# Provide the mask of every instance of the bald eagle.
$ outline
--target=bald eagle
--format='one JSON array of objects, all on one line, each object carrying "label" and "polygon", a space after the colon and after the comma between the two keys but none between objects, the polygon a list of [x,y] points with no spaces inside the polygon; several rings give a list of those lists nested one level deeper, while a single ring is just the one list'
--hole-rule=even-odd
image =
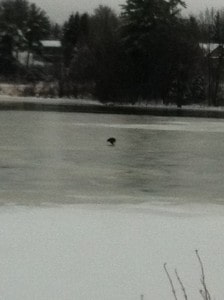
[{"label": "bald eagle", "polygon": [[117,140],[113,137],[111,137],[107,139],[107,142],[111,143],[109,144],[113,146],[114,146],[114,145],[116,141]]}]

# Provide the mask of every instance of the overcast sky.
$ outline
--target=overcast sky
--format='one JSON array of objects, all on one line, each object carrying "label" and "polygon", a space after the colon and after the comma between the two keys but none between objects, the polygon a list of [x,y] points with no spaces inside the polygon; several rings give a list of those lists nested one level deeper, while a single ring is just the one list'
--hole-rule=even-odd
[{"label": "overcast sky", "polygon": [[[52,20],[57,22],[62,23],[66,20],[71,13],[77,11],[82,12],[86,11],[90,13],[100,4],[107,5],[113,8],[117,11],[119,11],[119,5],[123,3],[124,4],[126,0],[30,0],[30,2],[34,2],[43,9],[45,10]],[[185,2],[188,6],[188,12],[193,12],[204,11],[205,7],[210,7],[219,8],[224,7],[224,0],[185,0]]]}]

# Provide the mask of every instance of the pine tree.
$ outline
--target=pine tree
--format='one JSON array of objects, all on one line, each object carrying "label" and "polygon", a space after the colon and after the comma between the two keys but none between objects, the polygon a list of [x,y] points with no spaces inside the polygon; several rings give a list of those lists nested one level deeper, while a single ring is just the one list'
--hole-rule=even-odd
[{"label": "pine tree", "polygon": [[79,36],[80,30],[80,15],[78,12],[74,15],[75,14],[70,15],[69,20],[66,22],[65,23],[63,27],[63,32],[62,41],[64,53],[64,61],[66,68],[68,68],[75,53],[75,48],[77,44]]},{"label": "pine tree", "polygon": [[130,83],[131,87],[135,83],[135,91],[136,97],[151,99],[162,99],[166,102],[174,85],[176,88],[176,95],[175,100],[179,106],[184,96],[185,84],[189,76],[189,71],[194,61],[194,55],[196,47],[194,38],[191,38],[189,34],[189,24],[182,19],[180,13],[180,8],[186,6],[184,2],[180,0],[128,0],[123,7],[123,22],[122,31],[123,43],[132,66],[132,77]]},{"label": "pine tree", "polygon": [[33,49],[38,48],[40,40],[45,38],[49,36],[50,34],[50,22],[45,13],[42,9],[38,8],[35,4],[31,4],[29,8],[27,21],[26,24],[26,30],[24,34],[27,42],[28,53],[27,58],[27,66],[29,66],[29,63],[30,53]]},{"label": "pine tree", "polygon": [[[11,41],[10,44],[11,52],[16,53],[20,50],[21,51],[27,50],[28,53],[27,58],[27,65],[29,64],[29,60],[30,52],[34,45],[38,45],[40,39],[46,38],[49,34],[50,24],[49,19],[44,11],[38,7],[34,4],[30,4],[27,0],[0,0],[0,30],[1,36]],[[4,45],[0,45],[1,48],[4,48]],[[8,44],[3,42],[2,42],[2,44]],[[11,56],[12,61],[13,59],[12,54]]]}]

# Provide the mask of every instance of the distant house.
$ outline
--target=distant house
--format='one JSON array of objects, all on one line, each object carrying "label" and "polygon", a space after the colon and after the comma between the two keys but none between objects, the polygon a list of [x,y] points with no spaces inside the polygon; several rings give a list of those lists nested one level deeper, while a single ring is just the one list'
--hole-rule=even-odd
[{"label": "distant house", "polygon": [[30,53],[28,50],[18,51],[14,51],[13,55],[21,64],[26,65],[29,58],[29,65],[41,66],[45,66],[47,64],[51,64],[57,62],[55,61],[60,61],[62,50],[61,42],[58,40],[42,40],[37,44],[35,44],[33,49]]},{"label": "distant house", "polygon": [[59,60],[61,57],[62,52],[62,48],[61,41],[57,40],[41,40],[40,43],[40,54],[44,61],[52,63]]},{"label": "distant house", "polygon": [[199,45],[202,50],[203,50],[205,55],[208,56],[209,56],[213,59],[219,59],[223,57],[224,57],[224,46],[223,44],[213,43],[200,43]]}]

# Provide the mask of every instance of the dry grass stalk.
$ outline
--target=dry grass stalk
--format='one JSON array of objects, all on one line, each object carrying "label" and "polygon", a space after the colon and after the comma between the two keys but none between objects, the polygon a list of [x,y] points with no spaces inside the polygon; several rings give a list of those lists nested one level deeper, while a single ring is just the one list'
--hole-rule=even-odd
[{"label": "dry grass stalk", "polygon": [[165,262],[164,265],[164,269],[168,278],[172,291],[173,295],[175,299],[176,300],[178,300],[178,297],[177,299],[176,293],[172,279],[167,269],[166,264]]},{"label": "dry grass stalk", "polygon": [[[211,300],[211,297],[209,292],[207,286],[205,278],[205,273],[203,263],[200,257],[198,250],[195,250],[196,256],[199,262],[200,267],[201,271],[201,279],[202,289],[199,290],[201,297],[202,295],[203,300]],[[165,262],[164,264],[164,269],[165,271],[171,287],[172,288],[172,292],[175,299],[176,300],[178,300],[175,288],[171,277],[167,269],[166,264]],[[178,281],[182,290],[183,294],[185,300],[188,300],[188,296],[187,295],[186,290],[182,281],[178,274],[177,270],[175,268],[175,274]]]},{"label": "dry grass stalk", "polygon": [[181,279],[180,278],[176,269],[175,268],[175,273],[178,281],[181,287],[185,300],[189,300],[188,299],[187,295],[186,290]]},{"label": "dry grass stalk", "polygon": [[204,268],[202,261],[199,255],[198,250],[195,250],[196,255],[200,265],[201,271],[201,282],[203,289],[204,290],[200,290],[200,293],[201,295],[204,300],[211,300],[211,297],[209,291],[208,291],[205,279],[205,275]]}]

